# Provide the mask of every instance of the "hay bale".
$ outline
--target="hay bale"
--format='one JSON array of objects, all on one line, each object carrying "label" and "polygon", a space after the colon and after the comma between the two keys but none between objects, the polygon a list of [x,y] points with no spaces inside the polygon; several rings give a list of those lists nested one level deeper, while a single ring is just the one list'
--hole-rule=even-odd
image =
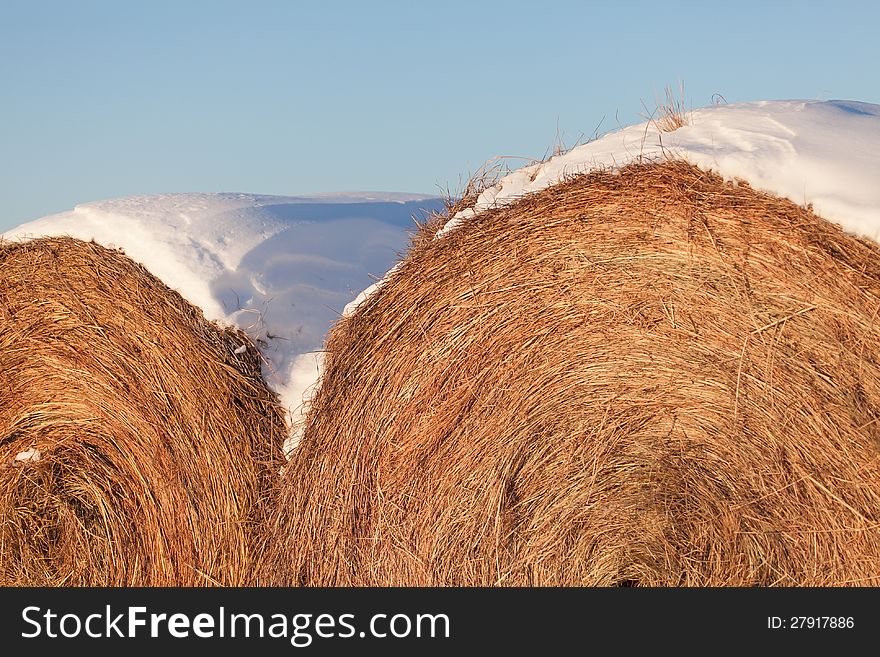
[{"label": "hay bale", "polygon": [[264,525],[285,431],[281,409],[262,381],[257,353],[245,335],[209,324],[198,310],[119,252],[68,238],[0,244],[0,585],[180,585],[237,584],[251,582],[259,527]]},{"label": "hay bale", "polygon": [[880,247],[846,234],[802,207],[675,161],[583,175],[472,219],[440,240],[419,239],[397,273],[352,316],[338,323],[329,338],[327,370],[308,417],[303,440],[290,465],[264,580],[280,585],[880,585]]}]

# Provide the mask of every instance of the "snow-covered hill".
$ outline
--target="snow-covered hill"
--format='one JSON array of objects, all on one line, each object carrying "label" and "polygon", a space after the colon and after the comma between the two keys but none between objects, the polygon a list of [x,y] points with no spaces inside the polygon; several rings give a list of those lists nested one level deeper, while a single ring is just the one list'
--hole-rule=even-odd
[{"label": "snow-covered hill", "polygon": [[262,345],[265,378],[296,419],[304,391],[318,379],[323,336],[347,303],[393,265],[408,243],[408,231],[414,228],[413,217],[444,207],[441,199],[419,195],[386,193],[356,193],[302,197],[265,196],[245,194],[171,194],[133,197],[77,205],[72,211],[45,217],[10,230],[3,237],[13,239],[63,234],[119,248],[204,311],[207,318],[241,327]]}]

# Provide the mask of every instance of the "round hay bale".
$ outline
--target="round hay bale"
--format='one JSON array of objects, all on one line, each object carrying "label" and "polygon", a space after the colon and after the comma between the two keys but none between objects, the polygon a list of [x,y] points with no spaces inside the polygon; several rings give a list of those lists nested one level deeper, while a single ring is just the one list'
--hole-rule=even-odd
[{"label": "round hay bale", "polygon": [[281,408],[262,381],[257,353],[246,335],[208,323],[199,311],[124,254],[90,243],[64,238],[0,244],[0,585],[178,585],[241,584],[251,582],[259,537],[266,522],[270,492],[275,487],[285,427]]},{"label": "round hay bale", "polygon": [[306,421],[304,437],[285,474],[283,498],[263,579],[276,584],[339,585],[879,585],[880,571],[880,247],[845,234],[807,209],[673,160],[580,176],[499,209],[483,212],[441,239],[419,238],[395,275],[329,335],[325,376]]}]

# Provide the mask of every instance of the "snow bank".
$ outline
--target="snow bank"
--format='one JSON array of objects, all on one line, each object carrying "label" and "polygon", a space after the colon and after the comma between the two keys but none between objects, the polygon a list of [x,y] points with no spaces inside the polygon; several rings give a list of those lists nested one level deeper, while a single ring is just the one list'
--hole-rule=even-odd
[{"label": "snow bank", "polygon": [[320,375],[322,360],[320,352],[327,329],[356,295],[389,269],[408,244],[407,231],[414,227],[412,216],[444,207],[441,199],[418,195],[384,193],[290,197],[241,194],[174,194],[141,196],[82,204],[69,211],[24,224],[3,234],[9,239],[67,235],[121,249],[189,301],[202,308],[208,319],[238,326],[256,340],[263,350],[265,378],[296,421],[300,417],[303,399]]}]

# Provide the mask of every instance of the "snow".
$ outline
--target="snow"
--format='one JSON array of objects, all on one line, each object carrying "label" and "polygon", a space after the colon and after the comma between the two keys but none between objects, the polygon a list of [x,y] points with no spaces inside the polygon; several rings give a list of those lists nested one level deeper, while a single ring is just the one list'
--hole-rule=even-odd
[{"label": "snow", "polygon": [[356,193],[294,197],[228,193],[224,194],[168,194],[130,197],[78,205],[71,211],[39,219],[10,230],[2,236],[8,239],[66,235],[124,249],[125,253],[201,309],[208,319],[241,328],[257,342],[264,358],[263,374],[288,411],[293,433],[285,448],[292,449],[298,439],[297,420],[302,417],[304,401],[320,375],[323,360],[320,353],[327,330],[357,293],[387,271],[407,247],[414,217],[422,217],[423,211],[443,209],[442,199],[420,195],[392,193]]},{"label": "snow", "polygon": [[702,168],[715,171],[727,179],[743,179],[756,188],[784,197],[800,205],[812,204],[814,212],[851,233],[880,242],[880,105],[849,101],[782,100],[710,106],[689,113],[690,124],[669,133],[660,132],[653,121],[619,130],[541,163],[531,165],[511,173],[481,193],[474,206],[459,213],[439,231],[441,236],[484,209],[501,206],[529,193],[536,192],[570,176],[599,168],[615,168],[636,161],[651,161],[668,156],[684,159]]},{"label": "snow", "polygon": [[42,455],[39,449],[33,448],[28,449],[18,453],[14,458],[14,462],[35,462],[41,459]]},{"label": "snow", "polygon": [[396,263],[392,268],[388,270],[384,276],[358,294],[355,298],[344,307],[342,314],[343,317],[347,317],[353,314],[359,305],[373,294],[399,269],[400,263]]}]

